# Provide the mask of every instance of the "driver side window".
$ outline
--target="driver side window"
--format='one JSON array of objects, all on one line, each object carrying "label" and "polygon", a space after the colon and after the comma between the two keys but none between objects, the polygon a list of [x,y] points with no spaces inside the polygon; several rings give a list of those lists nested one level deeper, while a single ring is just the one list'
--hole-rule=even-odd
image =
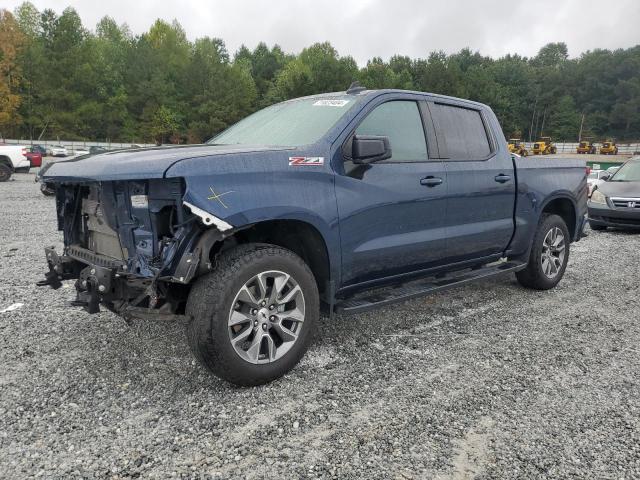
[{"label": "driver side window", "polygon": [[427,161],[427,150],[425,136],[422,121],[417,103],[413,101],[390,101],[376,107],[363,121],[356,130],[356,135],[379,135],[388,136],[393,157],[383,161],[383,163],[396,162],[420,162]]}]

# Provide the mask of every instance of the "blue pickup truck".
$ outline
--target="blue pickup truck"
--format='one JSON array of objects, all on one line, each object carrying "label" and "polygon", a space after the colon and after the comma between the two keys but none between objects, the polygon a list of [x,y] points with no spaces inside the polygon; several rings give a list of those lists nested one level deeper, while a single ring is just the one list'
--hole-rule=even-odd
[{"label": "blue pickup truck", "polygon": [[474,102],[426,93],[392,90],[368,90],[355,86],[344,92],[317,95],[283,102],[254,113],[204,144],[109,152],[87,158],[50,164],[41,179],[56,190],[58,228],[64,233],[64,252],[45,247],[48,270],[41,284],[58,288],[63,280],[76,279],[77,298],[72,302],[93,314],[103,306],[127,318],[142,314],[182,316],[187,325],[187,339],[194,354],[212,373],[239,385],[258,385],[272,380],[291,370],[306,352],[323,307],[329,315],[359,312],[481,279],[513,272],[524,287],[545,290],[558,284],[568,264],[570,244],[581,239],[585,219],[587,190],[585,162],[570,159],[522,158],[510,154],[498,121],[489,107]]}]

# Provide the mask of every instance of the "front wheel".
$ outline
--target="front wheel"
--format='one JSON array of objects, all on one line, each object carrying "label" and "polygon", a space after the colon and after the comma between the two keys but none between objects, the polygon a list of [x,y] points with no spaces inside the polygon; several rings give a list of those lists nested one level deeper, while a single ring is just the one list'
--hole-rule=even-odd
[{"label": "front wheel", "polygon": [[544,215],[535,234],[529,260],[526,268],[516,273],[517,280],[525,287],[540,290],[547,290],[556,286],[563,276],[569,259],[570,237],[568,229],[563,219],[557,215]]},{"label": "front wheel", "polygon": [[187,328],[187,336],[190,347],[197,359],[215,375],[237,385],[250,386],[264,384],[282,376],[298,363],[310,344],[319,315],[319,294],[313,274],[303,260],[294,253],[278,246],[263,244],[246,244],[222,253],[213,272],[198,279],[189,294],[186,311],[191,320]]}]

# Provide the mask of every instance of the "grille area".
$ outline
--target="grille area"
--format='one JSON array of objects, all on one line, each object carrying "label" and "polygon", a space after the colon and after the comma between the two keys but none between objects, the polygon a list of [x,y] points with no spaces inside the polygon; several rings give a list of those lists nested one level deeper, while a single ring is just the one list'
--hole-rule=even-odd
[{"label": "grille area", "polygon": [[640,198],[626,198],[612,197],[611,200],[612,204],[617,208],[631,208],[640,209]]}]

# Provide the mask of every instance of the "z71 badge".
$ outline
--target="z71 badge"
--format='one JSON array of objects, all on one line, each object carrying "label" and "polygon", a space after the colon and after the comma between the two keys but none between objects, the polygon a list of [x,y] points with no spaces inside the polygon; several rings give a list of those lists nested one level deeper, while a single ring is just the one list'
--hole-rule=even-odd
[{"label": "z71 badge", "polygon": [[320,166],[324,164],[324,157],[289,157],[289,166]]}]

